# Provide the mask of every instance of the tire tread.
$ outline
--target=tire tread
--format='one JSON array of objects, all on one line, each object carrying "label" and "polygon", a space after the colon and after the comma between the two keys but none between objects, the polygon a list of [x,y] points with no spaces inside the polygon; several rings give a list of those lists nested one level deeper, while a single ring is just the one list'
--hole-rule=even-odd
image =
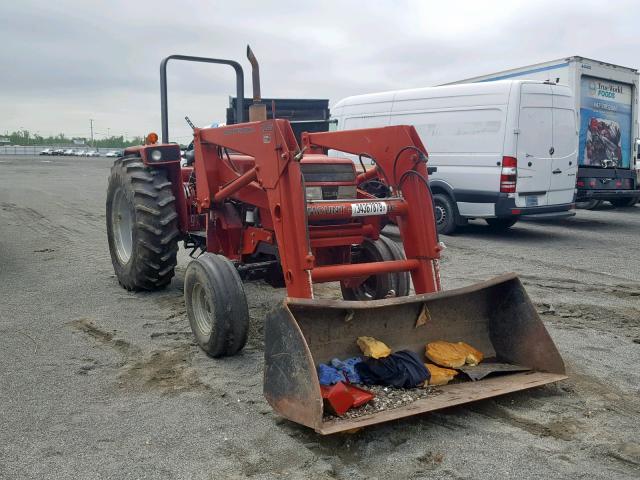
[{"label": "tire tread", "polygon": [[[107,199],[107,227],[112,260],[120,284],[128,290],[156,290],[167,285],[174,275],[177,260],[178,242],[180,238],[177,221],[178,216],[175,207],[175,198],[173,194],[172,185],[164,171],[151,169],[145,166],[138,156],[131,155],[117,159],[111,169]],[[111,196],[117,185],[131,194],[134,216],[134,243],[130,260],[126,265],[121,265],[114,251],[110,219],[110,208]]]}]

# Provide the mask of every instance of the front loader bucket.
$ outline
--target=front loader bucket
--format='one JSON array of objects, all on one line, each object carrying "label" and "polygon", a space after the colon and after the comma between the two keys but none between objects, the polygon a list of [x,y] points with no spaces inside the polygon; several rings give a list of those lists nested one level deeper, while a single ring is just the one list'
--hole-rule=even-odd
[{"label": "front loader bucket", "polygon": [[[293,421],[310,427],[322,434],[331,434],[535,387],[567,378],[563,361],[516,274],[506,274],[490,280],[464,288],[435,293],[366,302],[330,300],[287,299],[267,317],[265,328],[265,358],[264,393],[267,400],[277,413]],[[437,340],[454,342],[463,341],[482,351],[486,359],[480,364],[481,374],[459,375],[455,381],[445,386],[435,388],[441,391],[403,406],[353,418],[325,418],[316,366],[336,358],[343,359],[362,354],[355,342],[358,336],[372,336],[382,341],[396,351],[408,348],[424,358],[425,344]]]}]

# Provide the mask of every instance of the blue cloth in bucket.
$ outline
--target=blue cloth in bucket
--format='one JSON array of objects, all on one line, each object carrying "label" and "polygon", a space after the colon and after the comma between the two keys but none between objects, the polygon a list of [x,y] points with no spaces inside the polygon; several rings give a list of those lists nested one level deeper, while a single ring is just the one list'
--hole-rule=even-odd
[{"label": "blue cloth in bucket", "polygon": [[326,386],[335,384],[342,381],[345,381],[345,377],[342,372],[339,371],[335,368],[329,365],[323,364],[319,364],[317,368],[319,383]]},{"label": "blue cloth in bucket", "polygon": [[349,383],[356,384],[362,383],[360,376],[355,368],[356,365],[362,362],[362,358],[358,357],[353,357],[342,361],[336,358],[331,360],[331,365],[341,373],[345,376]]}]

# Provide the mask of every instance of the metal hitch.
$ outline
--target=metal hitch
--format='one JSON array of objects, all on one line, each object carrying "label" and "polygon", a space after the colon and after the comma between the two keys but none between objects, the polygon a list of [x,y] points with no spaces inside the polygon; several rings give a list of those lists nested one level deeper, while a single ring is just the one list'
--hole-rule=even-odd
[{"label": "metal hitch", "polygon": [[[265,327],[265,356],[264,395],[271,406],[283,417],[312,428],[321,434],[331,434],[484,399],[539,386],[566,378],[564,362],[516,274],[506,274],[490,280],[463,288],[427,294],[366,302],[335,300],[287,299],[268,315]],[[438,395],[423,398],[404,406],[350,419],[324,419],[323,404],[316,366],[337,357],[342,359],[361,354],[355,342],[358,336],[372,336],[383,341],[394,350],[409,349],[424,357],[425,343],[438,340],[467,342],[483,352],[485,358],[477,375],[470,373],[468,381],[457,381],[441,387]]]}]

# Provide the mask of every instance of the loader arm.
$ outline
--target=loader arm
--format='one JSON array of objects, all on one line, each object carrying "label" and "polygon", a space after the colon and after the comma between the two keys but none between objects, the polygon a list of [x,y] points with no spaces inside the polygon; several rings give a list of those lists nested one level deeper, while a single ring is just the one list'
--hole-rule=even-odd
[{"label": "loader arm", "polygon": [[[195,131],[196,157],[196,170],[207,171],[206,176],[197,176],[198,203],[205,209],[210,203],[214,207],[231,196],[244,201],[247,187],[259,185],[266,192],[289,297],[313,298],[312,282],[330,281],[396,271],[410,271],[416,293],[426,293],[439,291],[439,276],[436,262],[441,248],[438,242],[428,183],[428,173],[423,160],[424,148],[414,128],[406,126],[307,135],[308,146],[332,148],[350,153],[363,152],[374,158],[401,191],[403,196],[383,202],[390,211],[397,215],[407,260],[349,265],[317,266],[309,243],[308,220],[314,216],[327,220],[351,217],[353,204],[346,201],[306,206],[303,179],[299,165],[300,151],[289,123],[284,120],[269,120],[210,129],[199,129]],[[253,157],[255,165],[241,175],[235,174],[228,180],[229,170],[220,162],[205,162],[218,146]],[[210,189],[211,185],[220,185],[220,189]]]},{"label": "loader arm", "polygon": [[[411,272],[416,293],[428,293],[440,290],[437,263],[441,249],[438,239],[430,189],[428,187],[428,173],[425,160],[427,152],[413,126],[392,126],[390,127],[333,132],[305,133],[302,138],[303,146],[313,151],[319,149],[332,149],[356,155],[363,155],[373,159],[376,165],[375,175],[402,192],[402,196],[407,205],[407,213],[403,216],[398,216],[398,224],[407,258],[419,260],[420,267]],[[408,171],[417,173],[404,176]],[[367,178],[375,177],[372,172]]]},{"label": "loader arm", "polygon": [[[195,131],[195,143],[207,148],[216,145],[253,157],[255,165],[242,175],[235,175],[234,179],[223,184],[215,182],[211,185],[221,185],[221,189],[214,190],[208,185],[197,184],[197,190],[207,196],[206,200],[215,206],[231,196],[240,200],[251,200],[245,197],[249,186],[258,186],[265,191],[272,220],[288,294],[297,298],[313,298],[312,285],[310,273],[314,265],[314,258],[309,245],[303,179],[298,162],[293,160],[299,149],[289,122],[282,120],[268,120],[261,122],[254,122],[209,129],[203,129]],[[196,154],[196,162],[201,161],[204,168],[206,162],[204,156]],[[216,169],[222,162],[211,162]],[[202,181],[206,181],[212,178],[209,174]],[[201,182],[200,176],[196,181]]]}]

